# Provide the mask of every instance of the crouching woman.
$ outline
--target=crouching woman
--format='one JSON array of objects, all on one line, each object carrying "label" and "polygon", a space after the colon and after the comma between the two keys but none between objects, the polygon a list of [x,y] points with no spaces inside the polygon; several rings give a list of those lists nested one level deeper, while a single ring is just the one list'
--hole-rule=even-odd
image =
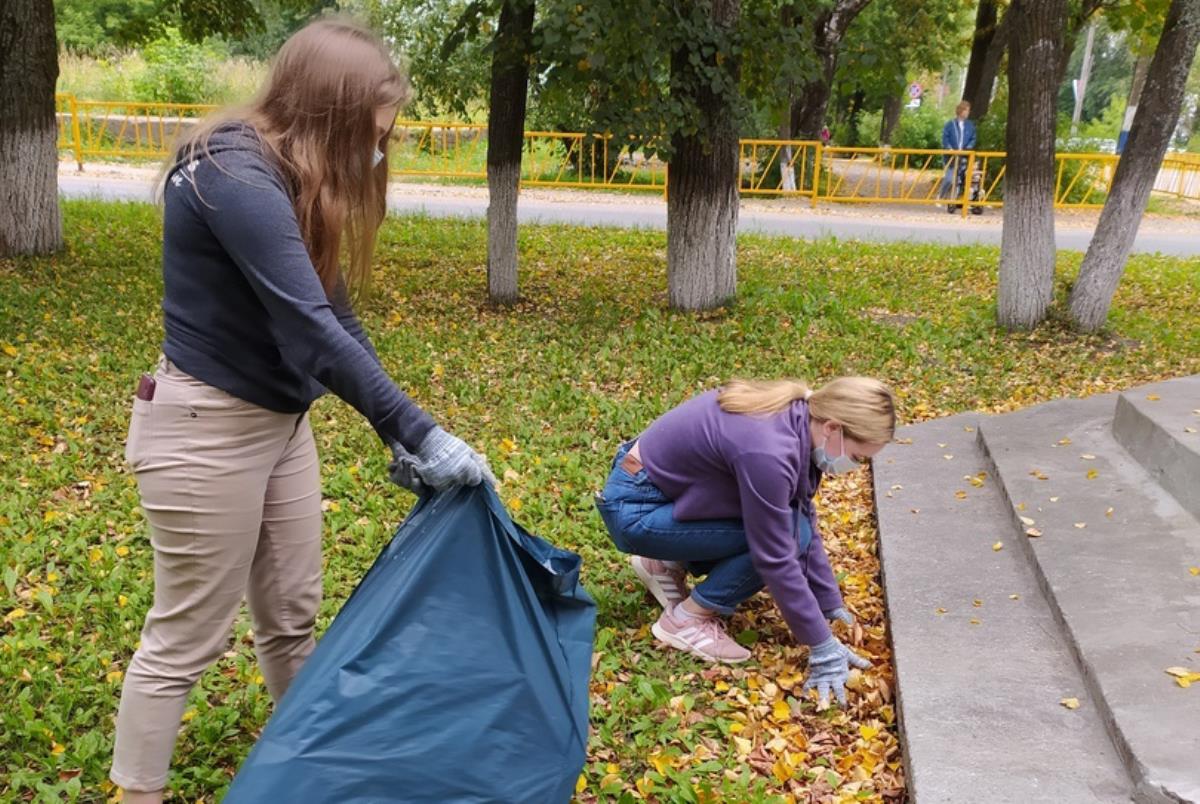
[{"label": "crouching woman", "polygon": [[[662,415],[636,439],[620,446],[597,506],[616,547],[629,555],[636,574],[664,608],[651,630],[662,643],[711,661],[735,663],[748,659],[751,653],[730,637],[722,621],[765,585],[797,640],[810,646],[810,672],[804,689],[816,688],[823,702],[832,690],[842,702],[850,666],[867,667],[869,663],[846,648],[830,631],[831,621],[851,622],[818,531],[813,498],[824,475],[855,471],[893,439],[895,420],[893,394],[880,380],[844,376],[814,390],[796,380],[759,382],[735,381],[693,398]],[[688,575],[704,578],[689,590]]]}]

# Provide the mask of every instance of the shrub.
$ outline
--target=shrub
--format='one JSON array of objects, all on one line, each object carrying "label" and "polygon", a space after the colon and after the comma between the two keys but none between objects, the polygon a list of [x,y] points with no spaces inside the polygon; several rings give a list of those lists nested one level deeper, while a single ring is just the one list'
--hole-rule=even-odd
[{"label": "shrub", "polygon": [[145,69],[133,81],[134,99],[140,101],[184,103],[203,103],[212,100],[217,93],[218,87],[215,77],[218,65],[229,56],[225,47],[212,40],[198,44],[185,41],[177,29],[168,29],[164,36],[148,44],[143,51]]}]

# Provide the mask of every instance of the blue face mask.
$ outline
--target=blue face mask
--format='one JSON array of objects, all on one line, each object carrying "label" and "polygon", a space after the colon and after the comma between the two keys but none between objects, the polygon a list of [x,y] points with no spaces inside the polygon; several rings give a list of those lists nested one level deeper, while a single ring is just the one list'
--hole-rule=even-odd
[{"label": "blue face mask", "polygon": [[[844,432],[841,437],[842,445],[842,450],[840,454],[833,457],[829,456],[823,445],[812,449],[812,460],[823,473],[835,475],[847,473],[858,469],[860,464],[845,454]],[[825,443],[829,441],[827,435]]]},{"label": "blue face mask", "polygon": [[376,167],[385,159],[385,155],[382,150],[376,147],[373,153],[373,158],[372,167]]}]

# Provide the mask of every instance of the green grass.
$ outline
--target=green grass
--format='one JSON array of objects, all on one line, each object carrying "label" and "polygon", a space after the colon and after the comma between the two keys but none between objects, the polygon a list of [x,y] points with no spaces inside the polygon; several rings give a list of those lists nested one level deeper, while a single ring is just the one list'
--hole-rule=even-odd
[{"label": "green grass", "polygon": [[[485,225],[411,218],[389,222],[382,235],[376,291],[362,312],[391,375],[447,427],[488,453],[498,473],[517,472],[502,492],[518,519],[536,533],[583,554],[586,584],[600,605],[590,755],[582,800],[765,801],[817,785],[851,797],[878,800],[879,789],[846,779],[860,722],[879,717],[893,746],[890,705],[819,714],[804,703],[801,726],[850,736],[827,750],[811,746],[800,776],[784,785],[738,754],[730,733],[759,721],[758,688],[785,668],[803,669],[802,653],[776,645],[784,632],[763,602],[738,624],[760,636],[755,668],[710,674],[688,657],[658,653],[646,631],[653,611],[604,533],[590,501],[617,444],[671,405],[730,376],[801,375],[818,381],[849,372],[882,376],[895,386],[905,420],[971,409],[1002,410],[1068,394],[1082,395],[1200,370],[1200,267],[1197,262],[1143,255],[1132,259],[1114,306],[1111,333],[1083,339],[1052,322],[1031,334],[1007,335],[993,328],[996,250],[743,238],[740,242],[740,300],[731,309],[696,316],[665,310],[665,237],[661,233],[558,227],[521,228],[523,303],[508,311],[485,304]],[[151,206],[65,202],[67,251],[57,258],[0,261],[0,463],[0,693],[0,801],[102,801],[120,680],[151,598],[151,553],[122,450],[134,382],[156,359],[160,334],[159,223]],[[336,505],[326,515],[324,629],[412,501],[384,480],[384,450],[362,418],[336,399],[325,398],[313,409],[325,496]],[[177,800],[216,800],[270,712],[241,619],[231,651],[195,690],[180,737],[171,782]],[[824,500],[832,551],[871,559],[873,524],[864,488]],[[868,568],[860,605],[885,656],[877,580]],[[1077,268],[1079,254],[1061,256],[1059,297]],[[713,756],[693,762],[700,745]]]}]

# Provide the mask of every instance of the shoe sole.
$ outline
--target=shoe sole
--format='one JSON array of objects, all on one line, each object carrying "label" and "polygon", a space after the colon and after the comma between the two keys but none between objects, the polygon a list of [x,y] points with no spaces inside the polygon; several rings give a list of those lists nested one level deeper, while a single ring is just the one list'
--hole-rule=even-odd
[{"label": "shoe sole", "polygon": [[730,664],[739,664],[748,660],[750,655],[738,659],[724,658],[711,655],[696,647],[664,631],[657,622],[652,625],[651,631],[657,639],[667,645],[691,654],[710,662]]},{"label": "shoe sole", "polygon": [[637,556],[632,556],[630,560],[631,565],[635,573],[639,579],[660,605],[665,610],[669,611],[672,606],[670,599],[666,592],[655,578],[648,572],[643,567]]}]

